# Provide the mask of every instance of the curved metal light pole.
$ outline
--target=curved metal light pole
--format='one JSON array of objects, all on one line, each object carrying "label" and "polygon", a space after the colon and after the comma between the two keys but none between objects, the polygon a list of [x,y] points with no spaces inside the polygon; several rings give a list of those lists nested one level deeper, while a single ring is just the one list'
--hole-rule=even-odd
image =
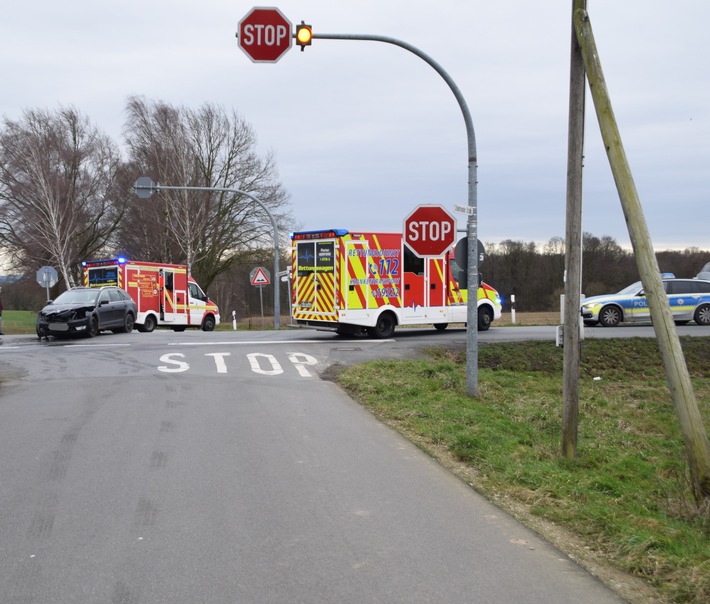
[{"label": "curved metal light pole", "polygon": [[[385,36],[352,34],[330,34],[312,33],[312,39],[354,40],[377,41],[391,44],[408,50],[428,63],[445,81],[455,96],[463,115],[466,127],[468,148],[468,218],[467,227],[468,243],[467,247],[468,263],[467,277],[468,281],[467,332],[467,347],[466,364],[467,394],[474,396],[478,394],[478,341],[477,337],[478,321],[477,305],[478,281],[477,185],[477,160],[475,136],[472,119],[466,102],[457,85],[446,71],[428,55],[412,45],[400,40]],[[473,295],[470,294],[473,287]]]},{"label": "curved metal light pole", "polygon": [[148,177],[141,177],[134,183],[133,187],[137,195],[142,198],[148,198],[154,193],[163,190],[186,190],[201,191],[234,193],[244,195],[259,205],[268,215],[273,228],[274,250],[274,274],[273,278],[274,288],[274,329],[280,329],[280,299],[279,254],[280,250],[279,248],[278,227],[273,215],[267,207],[260,199],[249,193],[238,189],[214,187],[172,186],[161,185],[153,181]]}]

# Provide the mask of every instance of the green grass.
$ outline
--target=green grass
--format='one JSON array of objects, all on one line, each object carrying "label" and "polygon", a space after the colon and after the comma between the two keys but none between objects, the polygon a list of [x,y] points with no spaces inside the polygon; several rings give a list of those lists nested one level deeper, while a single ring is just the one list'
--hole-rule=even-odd
[{"label": "green grass", "polygon": [[4,310],[2,313],[2,331],[6,334],[34,334],[36,330],[37,313],[32,311]]},{"label": "green grass", "polygon": [[[473,399],[465,394],[465,352],[434,349],[427,360],[376,361],[343,370],[337,377],[340,384],[379,417],[456,471],[493,501],[506,502],[534,524],[561,528],[581,543],[592,556],[650,584],[671,602],[710,602],[710,509],[697,506],[692,496],[682,439],[654,339],[585,340],[582,351],[577,458],[571,462],[561,458],[562,374],[562,349],[546,341],[488,345],[479,348],[479,395]],[[682,342],[706,430],[710,424],[710,339],[683,337]]]}]

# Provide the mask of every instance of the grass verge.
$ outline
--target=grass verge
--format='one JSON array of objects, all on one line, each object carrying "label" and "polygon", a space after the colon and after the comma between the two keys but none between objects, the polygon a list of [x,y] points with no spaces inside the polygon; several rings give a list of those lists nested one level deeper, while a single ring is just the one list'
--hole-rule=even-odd
[{"label": "grass verge", "polygon": [[[546,341],[483,345],[479,350],[479,395],[473,399],[465,394],[465,351],[431,350],[428,359],[405,361],[376,361],[342,370],[337,377],[339,384],[380,418],[453,469],[479,491],[530,524],[560,548],[587,565],[631,601],[646,602],[659,593],[661,601],[701,603],[710,601],[710,510],[697,505],[692,496],[682,440],[655,339],[588,340],[583,344],[580,392],[578,455],[572,463],[560,457],[562,401],[562,349]],[[706,430],[710,422],[710,342],[709,338],[682,338],[682,343]],[[614,571],[638,578],[625,586]]]}]

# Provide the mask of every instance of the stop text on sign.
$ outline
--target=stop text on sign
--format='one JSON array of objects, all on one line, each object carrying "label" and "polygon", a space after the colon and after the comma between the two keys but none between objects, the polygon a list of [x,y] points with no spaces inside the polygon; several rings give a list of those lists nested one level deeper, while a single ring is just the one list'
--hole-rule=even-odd
[{"label": "stop text on sign", "polygon": [[290,28],[284,25],[252,24],[245,24],[243,28],[243,34],[242,45],[249,46],[255,45],[260,46],[280,46],[290,35]]},{"label": "stop text on sign", "polygon": [[447,222],[431,222],[423,220],[410,222],[408,226],[407,240],[413,243],[420,242],[424,243],[431,242],[437,243],[440,242],[446,242],[450,240],[453,227],[451,223]]}]

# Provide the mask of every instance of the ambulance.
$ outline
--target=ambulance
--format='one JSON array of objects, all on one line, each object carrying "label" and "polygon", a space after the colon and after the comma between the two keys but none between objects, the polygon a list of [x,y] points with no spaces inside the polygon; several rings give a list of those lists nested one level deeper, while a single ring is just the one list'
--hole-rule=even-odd
[{"label": "ambulance", "polygon": [[220,321],[220,314],[217,305],[211,301],[189,274],[186,266],[182,265],[137,261],[120,258],[86,261],[82,262],[84,285],[88,287],[99,287],[107,285],[115,285],[125,290],[137,304],[136,329],[141,332],[151,332],[158,326],[171,328],[176,331],[182,331],[189,327],[200,328],[205,331],[212,331]]},{"label": "ambulance", "polygon": [[[365,332],[376,338],[390,338],[398,325],[432,325],[441,331],[451,323],[465,323],[467,319],[467,290],[459,287],[460,269],[454,258],[454,245],[438,258],[418,258],[405,243],[401,233],[350,232],[345,229],[292,232],[292,319],[299,325],[333,330],[340,334],[361,334]],[[502,305],[497,290],[482,282],[478,290],[478,329],[485,332],[493,321],[500,318]]]}]

